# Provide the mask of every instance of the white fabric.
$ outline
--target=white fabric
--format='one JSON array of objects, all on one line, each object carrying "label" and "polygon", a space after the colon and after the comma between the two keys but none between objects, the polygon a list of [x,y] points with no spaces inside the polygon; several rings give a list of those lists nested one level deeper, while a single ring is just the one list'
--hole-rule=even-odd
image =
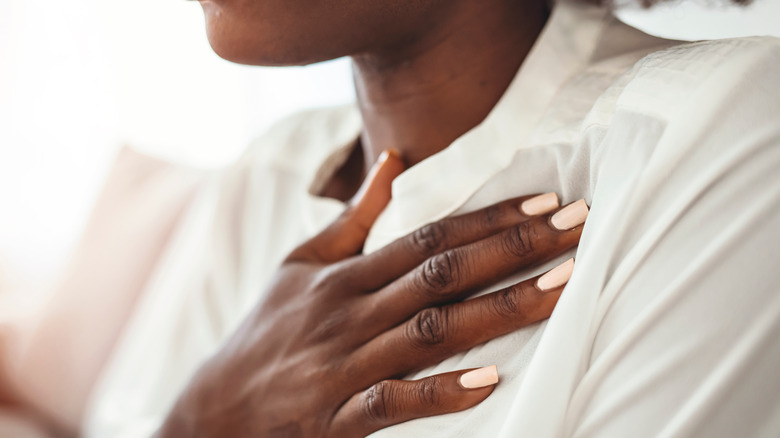
[{"label": "white fabric", "polygon": [[[483,207],[507,198],[536,192],[557,191],[566,203],[583,197],[593,206],[579,247],[574,273],[551,319],[512,333],[455,356],[417,375],[496,364],[502,381],[486,401],[465,412],[411,421],[376,433],[376,437],[414,436],[473,437],[780,436],[780,343],[771,341],[780,333],[780,275],[775,266],[780,255],[780,181],[776,170],[780,164],[780,92],[775,84],[780,70],[780,42],[768,37],[684,44],[643,35],[594,7],[562,0],[509,89],[487,119],[446,149],[405,172],[393,184],[393,200],[371,231],[365,251],[372,251],[430,221]],[[353,106],[307,113],[280,124],[254,145],[239,166],[218,176],[200,196],[163,260],[93,397],[85,425],[87,437],[139,437],[151,435],[197,366],[214,351],[263,293],[263,287],[289,249],[330,222],[344,208],[339,202],[310,195],[307,189],[324,181],[343,160],[361,129],[359,114]],[[491,289],[538,274],[572,255],[573,251],[541,267],[524,271]]]},{"label": "white fabric", "polygon": [[615,16],[628,25],[654,36],[690,41],[751,36],[771,36],[780,37],[780,28],[777,24],[777,19],[780,15],[780,3],[776,0],[753,0],[748,4],[738,4],[730,0],[671,0],[661,1],[649,8],[643,7],[638,0],[615,0]]}]

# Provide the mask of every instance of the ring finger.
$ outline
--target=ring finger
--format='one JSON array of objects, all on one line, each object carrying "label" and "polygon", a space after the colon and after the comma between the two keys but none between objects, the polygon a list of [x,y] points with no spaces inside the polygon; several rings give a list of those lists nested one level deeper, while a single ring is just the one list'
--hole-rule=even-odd
[{"label": "ring finger", "polygon": [[353,360],[374,372],[371,377],[379,379],[401,376],[437,363],[455,354],[549,317],[573,271],[575,260],[569,259],[546,273],[498,291],[469,300],[439,307],[426,308],[404,323],[382,334],[363,346],[352,355]]}]

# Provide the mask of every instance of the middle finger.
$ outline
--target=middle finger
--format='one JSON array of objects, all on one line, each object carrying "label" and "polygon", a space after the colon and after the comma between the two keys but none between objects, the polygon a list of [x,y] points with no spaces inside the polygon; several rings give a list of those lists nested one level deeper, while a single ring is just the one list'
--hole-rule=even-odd
[{"label": "middle finger", "polygon": [[365,296],[367,308],[371,309],[367,316],[373,330],[364,333],[369,338],[406,320],[425,307],[461,300],[479,290],[523,269],[546,262],[577,245],[582,232],[582,226],[588,214],[588,207],[583,199],[547,215],[538,216],[485,239],[440,253],[428,259],[409,273],[375,293]]},{"label": "middle finger", "polygon": [[492,293],[459,303],[425,309],[406,322],[385,332],[362,346],[350,357],[365,369],[372,370],[372,377],[380,379],[403,376],[413,371],[425,368],[465,350],[549,317],[573,271],[574,260],[570,259],[539,277],[532,278]]},{"label": "middle finger", "polygon": [[344,263],[342,267],[353,279],[353,284],[357,284],[367,291],[375,291],[394,281],[414,268],[430,257],[447,250],[478,241],[538,215],[549,213],[560,206],[557,193],[551,192],[540,195],[510,199],[480,210],[458,216],[446,218],[426,225],[408,235],[396,240],[385,247],[371,254],[355,258]]}]

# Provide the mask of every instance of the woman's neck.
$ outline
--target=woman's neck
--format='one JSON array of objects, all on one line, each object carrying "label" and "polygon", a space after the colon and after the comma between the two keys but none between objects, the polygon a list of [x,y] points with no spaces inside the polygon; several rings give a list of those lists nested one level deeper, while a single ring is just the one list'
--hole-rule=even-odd
[{"label": "woman's neck", "polygon": [[394,47],[383,52],[353,56],[353,71],[358,100],[364,124],[361,140],[365,165],[373,163],[383,150],[393,148],[401,152],[408,167],[444,149],[457,138],[484,120],[503,94],[543,28],[549,14],[545,0],[497,0],[493,1],[462,1],[460,7],[405,47]]},{"label": "woman's neck", "polygon": [[485,0],[481,1],[460,1],[458,6],[410,41],[379,51],[352,56],[354,80],[364,127],[360,140],[360,149],[356,150],[325,191],[324,195],[347,200],[357,189],[367,170],[383,151],[391,148],[399,151],[409,167],[444,149],[456,139],[484,120],[506,90],[542,29],[549,14],[546,0]]}]

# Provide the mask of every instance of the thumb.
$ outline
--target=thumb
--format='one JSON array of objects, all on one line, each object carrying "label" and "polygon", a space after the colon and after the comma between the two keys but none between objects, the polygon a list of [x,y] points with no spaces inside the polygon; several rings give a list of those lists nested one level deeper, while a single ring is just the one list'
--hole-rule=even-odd
[{"label": "thumb", "polygon": [[286,261],[312,261],[326,263],[332,263],[356,254],[361,250],[370,229],[377,218],[391,200],[391,183],[405,168],[399,153],[391,149],[383,152],[369,172],[359,190],[348,204],[346,210],[332,223],[320,233],[303,244],[291,253]]}]

